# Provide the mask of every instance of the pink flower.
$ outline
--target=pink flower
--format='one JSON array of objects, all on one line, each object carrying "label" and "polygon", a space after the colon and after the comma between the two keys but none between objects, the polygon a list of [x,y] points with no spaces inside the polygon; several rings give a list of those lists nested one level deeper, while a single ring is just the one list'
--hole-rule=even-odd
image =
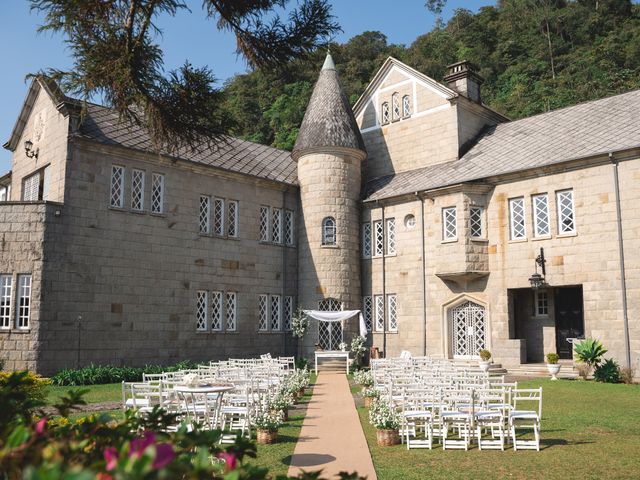
[{"label": "pink flower", "polygon": [[118,460],[118,452],[116,448],[112,447],[109,447],[104,450],[103,454],[106,462],[106,470],[109,471],[113,470],[117,466]]},{"label": "pink flower", "polygon": [[224,460],[225,464],[225,472],[228,472],[236,469],[237,465],[237,460],[236,456],[232,453],[226,452],[221,452],[216,456],[220,459]]},{"label": "pink flower", "polygon": [[156,439],[155,433],[150,431],[145,431],[142,438],[137,438],[131,441],[130,448],[129,457],[136,455],[138,459],[141,458],[144,452],[149,446],[154,444]]},{"label": "pink flower", "polygon": [[155,447],[156,451],[156,455],[152,465],[153,469],[160,469],[166,466],[173,461],[175,457],[175,453],[171,444],[164,443],[162,444],[157,444]]},{"label": "pink flower", "polygon": [[44,432],[46,428],[47,423],[47,419],[48,418],[44,417],[38,421],[35,426],[35,431],[37,435],[42,435]]}]

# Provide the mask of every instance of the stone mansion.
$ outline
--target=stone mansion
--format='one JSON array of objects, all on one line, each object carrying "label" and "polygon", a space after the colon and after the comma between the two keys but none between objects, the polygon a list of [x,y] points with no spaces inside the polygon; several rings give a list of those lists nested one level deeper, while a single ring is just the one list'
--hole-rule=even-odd
[{"label": "stone mansion", "polygon": [[369,331],[368,344],[393,357],[405,349],[415,354],[465,359],[476,358],[479,348],[490,348],[495,360],[506,366],[543,362],[545,353],[556,352],[568,360],[572,357],[571,339],[585,336],[600,339],[622,366],[639,367],[640,340],[640,90],[512,121],[482,103],[480,77],[467,61],[450,66],[443,85],[391,57],[386,60],[352,109],[342,90],[332,58],[328,55],[315,87],[293,153],[233,138],[212,147],[197,147],[176,152],[155,151],[144,128],[121,123],[114,110],[69,99],[50,80],[34,79],[6,146],[13,154],[11,172],[0,178],[0,356],[9,368],[31,368],[43,373],[89,364],[165,364],[183,359],[206,360],[271,353],[277,355],[311,354],[314,348],[335,349],[359,331],[357,319],[339,323],[313,323],[302,342],[291,336],[291,319],[296,308],[362,311]]}]

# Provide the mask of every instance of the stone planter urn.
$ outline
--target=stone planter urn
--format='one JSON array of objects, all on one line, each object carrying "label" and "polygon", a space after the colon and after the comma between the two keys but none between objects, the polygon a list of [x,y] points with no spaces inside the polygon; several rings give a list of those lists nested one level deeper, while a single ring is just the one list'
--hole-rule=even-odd
[{"label": "stone planter urn", "polygon": [[399,433],[397,429],[391,430],[393,429],[378,429],[376,433],[377,435],[377,442],[378,446],[392,446],[400,443]]},{"label": "stone planter urn", "polygon": [[561,366],[561,364],[551,364],[547,363],[547,367],[548,371],[551,375],[551,380],[558,380],[557,375],[559,373]]},{"label": "stone planter urn", "polygon": [[278,430],[273,430],[263,429],[257,428],[257,444],[272,444],[277,442],[277,438]]},{"label": "stone planter urn", "polygon": [[484,372],[488,372],[488,371],[490,368],[491,363],[488,359],[487,361],[480,360],[479,363],[479,368]]},{"label": "stone planter urn", "polygon": [[374,400],[374,397],[370,397],[366,396],[364,398],[364,407],[366,408],[370,408]]}]

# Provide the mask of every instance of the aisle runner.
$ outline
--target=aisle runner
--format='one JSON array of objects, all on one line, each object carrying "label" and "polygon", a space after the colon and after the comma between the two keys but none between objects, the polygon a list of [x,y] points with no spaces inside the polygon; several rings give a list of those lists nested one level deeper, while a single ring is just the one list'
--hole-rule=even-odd
[{"label": "aisle runner", "polygon": [[301,470],[310,471],[323,470],[322,478],[333,478],[341,471],[351,472],[356,471],[362,476],[367,476],[369,480],[375,480],[376,476],[372,461],[346,377],[344,373],[332,372],[321,372],[318,376],[302,427],[299,439],[295,448],[288,474],[297,475]]}]

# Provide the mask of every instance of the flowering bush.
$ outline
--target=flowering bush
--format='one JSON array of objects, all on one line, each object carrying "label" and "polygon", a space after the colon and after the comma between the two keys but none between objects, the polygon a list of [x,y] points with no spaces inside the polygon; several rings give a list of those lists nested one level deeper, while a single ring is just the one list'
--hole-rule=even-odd
[{"label": "flowering bush", "polygon": [[309,320],[307,316],[301,308],[298,308],[292,318],[292,335],[297,338],[300,338],[304,336],[308,330],[309,326]]},{"label": "flowering bush", "polygon": [[283,412],[289,409],[296,402],[291,392],[286,389],[283,386],[278,393],[270,403],[270,407],[274,410]]},{"label": "flowering bush", "polygon": [[401,421],[400,414],[394,409],[383,399],[377,398],[373,402],[369,411],[369,419],[371,424],[376,428],[382,430],[395,430],[399,428]]},{"label": "flowering bush", "polygon": [[257,429],[272,431],[278,430],[278,428],[282,425],[283,419],[282,411],[273,411],[270,405],[263,405],[257,412],[252,420]]},{"label": "flowering bush", "polygon": [[372,387],[367,387],[362,390],[362,393],[363,397],[375,398],[379,398],[380,396],[380,391]]},{"label": "flowering bush", "polygon": [[366,339],[363,337],[358,335],[353,338],[351,343],[350,350],[353,356],[354,360],[354,364],[360,365],[366,351],[365,343]]},{"label": "flowering bush", "polygon": [[371,371],[363,370],[359,370],[354,373],[353,379],[355,383],[362,386],[367,387],[372,386],[374,382],[373,377]]}]

